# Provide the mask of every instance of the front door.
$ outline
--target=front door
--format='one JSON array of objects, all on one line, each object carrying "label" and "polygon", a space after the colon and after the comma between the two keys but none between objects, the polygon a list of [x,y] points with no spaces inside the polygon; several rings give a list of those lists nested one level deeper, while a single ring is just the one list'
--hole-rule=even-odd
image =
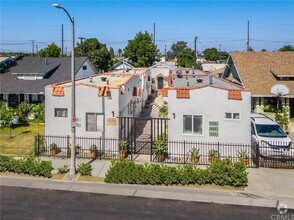
[{"label": "front door", "polygon": [[294,98],[289,98],[290,104],[289,102],[290,106],[290,117],[293,118],[294,118]]},{"label": "front door", "polygon": [[164,84],[164,78],[162,77],[158,77],[157,80],[157,84],[158,82],[157,86],[158,84],[157,89],[162,89]]}]

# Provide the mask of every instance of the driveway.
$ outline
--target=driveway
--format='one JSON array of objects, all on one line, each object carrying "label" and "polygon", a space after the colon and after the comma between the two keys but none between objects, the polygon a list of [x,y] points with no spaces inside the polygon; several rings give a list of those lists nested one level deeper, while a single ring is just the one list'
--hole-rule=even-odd
[{"label": "driveway", "polygon": [[249,178],[249,182],[248,186],[245,191],[264,197],[276,199],[289,199],[294,200],[294,169],[283,169],[261,168],[250,168],[248,178]]}]

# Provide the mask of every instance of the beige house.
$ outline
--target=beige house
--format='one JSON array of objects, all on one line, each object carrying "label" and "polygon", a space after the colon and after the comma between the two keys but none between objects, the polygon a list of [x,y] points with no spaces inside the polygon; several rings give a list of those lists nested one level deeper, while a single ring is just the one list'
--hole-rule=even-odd
[{"label": "beige house", "polygon": [[[251,91],[252,102],[251,107],[254,112],[266,114],[272,118],[275,118],[275,114],[276,110],[284,112],[286,117],[294,117],[294,52],[232,52],[229,57],[222,77],[242,86]],[[288,91],[278,95],[273,92],[273,88],[277,86],[283,88]]]}]

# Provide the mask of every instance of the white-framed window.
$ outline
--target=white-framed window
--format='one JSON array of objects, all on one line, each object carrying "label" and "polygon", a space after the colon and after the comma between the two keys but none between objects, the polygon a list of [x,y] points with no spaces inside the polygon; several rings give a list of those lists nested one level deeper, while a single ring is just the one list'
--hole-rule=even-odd
[{"label": "white-framed window", "polygon": [[193,134],[202,135],[203,133],[203,116],[201,115],[183,115],[183,134]]},{"label": "white-framed window", "polygon": [[238,120],[240,120],[240,113],[230,112],[225,112],[225,119]]},{"label": "white-framed window", "polygon": [[103,114],[99,113],[86,113],[86,131],[93,132],[102,132],[103,130]]},{"label": "white-framed window", "polygon": [[68,109],[66,108],[55,108],[54,111],[54,116],[57,117],[68,117]]}]

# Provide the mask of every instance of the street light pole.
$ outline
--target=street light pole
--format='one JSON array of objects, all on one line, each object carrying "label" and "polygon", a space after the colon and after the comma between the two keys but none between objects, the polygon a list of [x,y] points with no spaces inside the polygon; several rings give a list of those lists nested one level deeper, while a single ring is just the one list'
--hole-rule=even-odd
[{"label": "street light pole", "polygon": [[75,45],[75,36],[74,21],[74,17],[71,17],[67,10],[59,4],[53,4],[54,7],[64,10],[68,16],[72,24],[72,44],[71,63],[71,137],[70,141],[71,149],[71,153],[70,172],[70,176],[73,177],[75,176],[75,166],[76,168],[75,159],[75,144],[76,130],[75,126],[76,126],[75,104],[75,55],[74,51]]}]

